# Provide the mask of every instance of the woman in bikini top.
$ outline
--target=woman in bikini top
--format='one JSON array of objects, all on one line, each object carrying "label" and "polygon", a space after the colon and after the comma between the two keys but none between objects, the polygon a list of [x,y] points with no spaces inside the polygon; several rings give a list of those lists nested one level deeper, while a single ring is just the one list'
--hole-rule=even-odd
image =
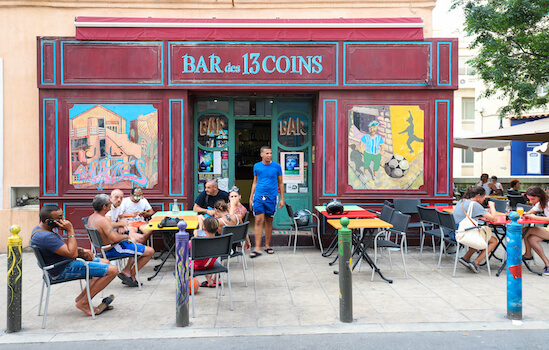
[{"label": "woman in bikini top", "polygon": [[218,233],[222,233],[222,227],[226,225],[236,225],[240,224],[240,219],[238,215],[234,214],[230,214],[228,210],[228,206],[226,202],[222,200],[220,200],[215,203],[214,208],[216,213],[215,215],[219,223]]}]

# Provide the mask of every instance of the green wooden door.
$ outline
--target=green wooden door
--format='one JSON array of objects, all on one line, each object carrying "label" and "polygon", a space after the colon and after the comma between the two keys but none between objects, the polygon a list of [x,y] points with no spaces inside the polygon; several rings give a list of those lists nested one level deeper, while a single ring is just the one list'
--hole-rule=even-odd
[{"label": "green wooden door", "polygon": [[[283,174],[285,201],[292,206],[294,212],[300,209],[312,210],[311,173],[310,175],[311,157],[312,131],[311,123],[312,107],[311,100],[277,99],[273,111],[271,138],[271,146],[273,150],[273,158],[282,165]],[[275,216],[273,226],[277,228],[290,228],[290,223],[286,208],[278,209]]]}]

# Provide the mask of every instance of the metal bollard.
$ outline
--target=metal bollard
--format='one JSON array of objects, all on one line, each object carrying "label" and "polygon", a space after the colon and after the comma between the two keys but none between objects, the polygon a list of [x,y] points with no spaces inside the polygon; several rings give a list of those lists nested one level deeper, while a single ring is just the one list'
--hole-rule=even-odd
[{"label": "metal bollard", "polygon": [[507,317],[512,320],[522,320],[522,226],[517,221],[521,216],[516,212],[511,212],[508,217],[513,221],[506,225],[507,261]]},{"label": "metal bollard", "polygon": [[181,327],[189,326],[189,271],[188,267],[189,247],[189,235],[186,231],[187,223],[182,219],[178,224],[179,231],[176,235],[175,241],[176,263],[176,322],[176,326]]},{"label": "metal bollard", "polygon": [[7,326],[6,333],[17,332],[21,330],[21,323],[22,313],[21,309],[22,279],[22,240],[18,234],[21,230],[20,226],[16,225],[11,225],[10,230],[12,236],[8,238],[8,271],[7,308]]},{"label": "metal bollard", "polygon": [[352,264],[351,247],[352,234],[350,229],[346,228],[349,224],[349,219],[345,217],[340,220],[342,228],[338,230],[339,256],[339,283],[340,317],[341,322],[351,323],[353,321],[352,306],[352,273],[351,268]]}]

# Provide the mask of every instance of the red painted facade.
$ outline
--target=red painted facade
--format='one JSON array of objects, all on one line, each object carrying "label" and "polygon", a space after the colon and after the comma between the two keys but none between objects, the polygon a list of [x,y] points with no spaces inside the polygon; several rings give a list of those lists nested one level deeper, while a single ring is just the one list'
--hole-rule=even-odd
[{"label": "red painted facade", "polygon": [[[91,199],[99,190],[77,188],[69,183],[69,110],[76,104],[102,104],[135,103],[152,105],[158,112],[158,184],[144,193],[156,210],[167,209],[175,197],[187,208],[192,207],[194,189],[193,177],[196,167],[193,163],[194,131],[192,96],[303,95],[314,95],[313,128],[313,182],[311,188],[314,203],[324,203],[331,198],[337,197],[347,202],[374,206],[386,199],[408,196],[420,197],[424,203],[447,203],[452,197],[451,183],[452,165],[450,143],[452,130],[453,91],[457,89],[457,39],[424,39],[417,36],[417,29],[391,31],[391,40],[378,30],[340,28],[332,31],[297,28],[278,29],[268,28],[235,29],[195,28],[175,41],[175,31],[151,28],[79,28],[77,38],[41,37],[37,39],[38,67],[38,86],[40,90],[41,204],[56,203],[63,207],[68,218],[75,222],[91,212]],[[357,190],[348,185],[348,111],[356,104],[419,106],[424,113],[424,177],[422,186],[415,190]],[[79,18],[82,22],[102,19]],[[201,33],[203,39],[199,41],[196,33]],[[145,40],[137,40],[141,32]]]}]

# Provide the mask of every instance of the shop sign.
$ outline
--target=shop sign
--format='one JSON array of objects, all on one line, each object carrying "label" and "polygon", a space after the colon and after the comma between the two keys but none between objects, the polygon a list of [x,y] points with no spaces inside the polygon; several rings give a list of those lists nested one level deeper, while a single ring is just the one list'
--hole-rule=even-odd
[{"label": "shop sign", "polygon": [[209,83],[216,84],[231,83],[254,84],[263,83],[270,85],[293,83],[300,85],[321,84],[337,84],[337,69],[336,64],[337,44],[333,43],[323,44],[295,43],[287,44],[244,43],[233,44],[229,43],[217,44],[184,42],[186,43],[171,43],[170,48],[170,84],[199,84]]},{"label": "shop sign", "polygon": [[296,117],[290,117],[290,118],[279,121],[279,135],[284,136],[291,136],[293,135],[298,136],[303,135],[307,135],[306,127],[307,127],[306,121],[300,119]]}]

